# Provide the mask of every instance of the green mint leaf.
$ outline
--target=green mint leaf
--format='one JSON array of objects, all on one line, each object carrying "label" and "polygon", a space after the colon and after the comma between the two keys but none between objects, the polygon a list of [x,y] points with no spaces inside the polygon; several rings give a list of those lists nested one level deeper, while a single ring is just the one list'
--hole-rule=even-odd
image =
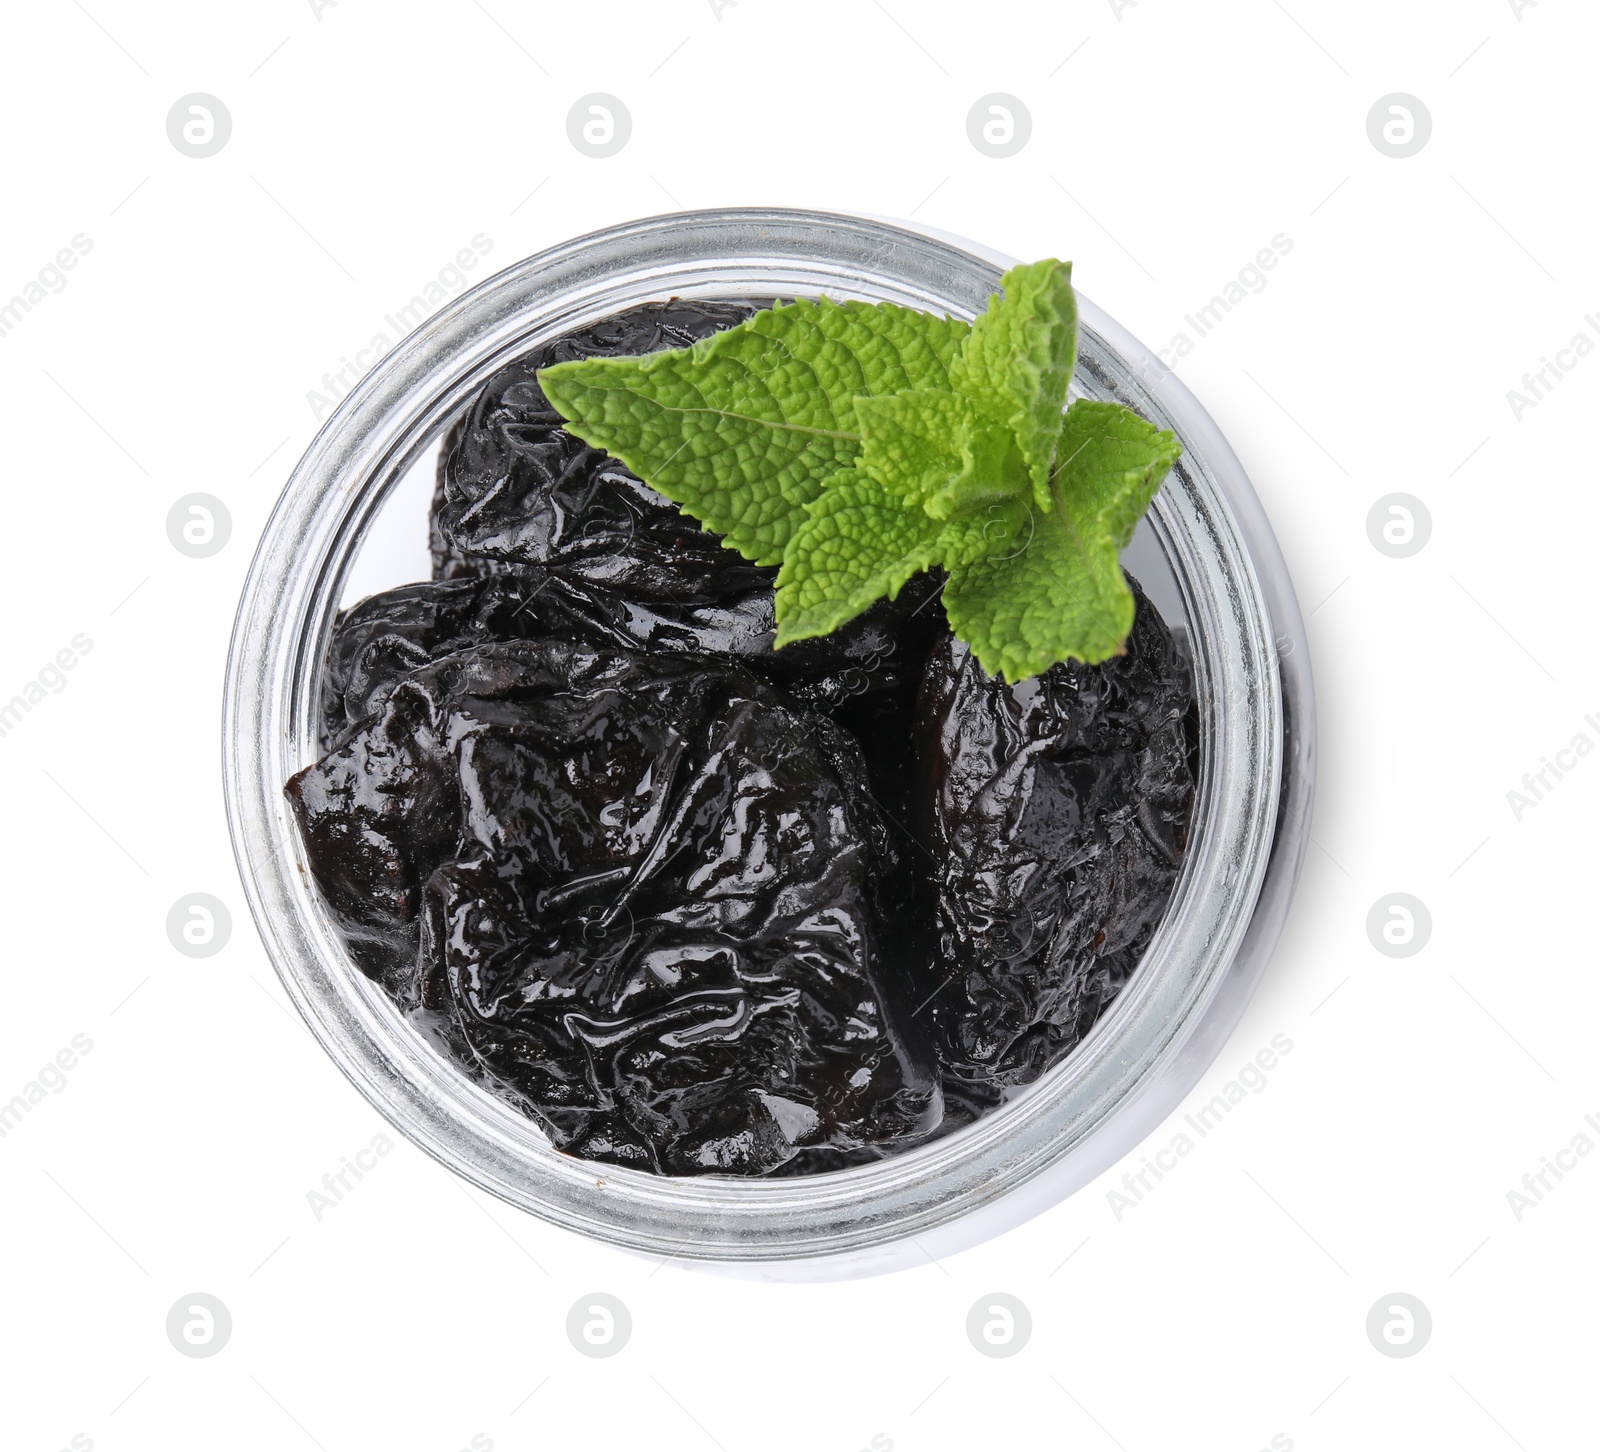
[{"label": "green mint leaf", "polygon": [[884,596],[892,599],[911,576],[935,563],[977,558],[1011,545],[1027,524],[1031,494],[1028,477],[1009,430],[979,415],[964,397],[925,389],[856,400],[856,419],[862,434],[862,454],[855,468],[830,478],[788,545],[777,583],[777,644],[830,632]]},{"label": "green mint leaf", "polygon": [[909,505],[921,509],[962,470],[962,445],[973,418],[972,405],[952,392],[937,390],[903,392],[855,400],[856,418],[862,437],[861,466]]},{"label": "green mint leaf", "polygon": [[953,393],[926,390],[856,400],[857,420],[863,436],[862,467],[937,520],[944,521],[1011,499],[1029,490],[1025,468],[1009,431],[979,414],[967,399]]},{"label": "green mint leaf", "polygon": [[939,543],[939,562],[951,569],[992,556],[1001,559],[1015,557],[1027,548],[1032,537],[1037,510],[1029,492],[1004,500],[997,500],[948,522],[941,533]]},{"label": "green mint leaf", "polygon": [[942,526],[900,490],[858,466],[829,480],[790,541],[776,585],[777,646],[831,632],[881,598],[893,599],[908,579],[937,562]]},{"label": "green mint leaf", "polygon": [[1070,264],[1048,259],[1008,270],[985,312],[974,324],[952,369],[951,387],[971,401],[977,409],[1009,427],[1030,476],[1037,506],[1046,513],[1053,508],[1048,474],[1061,432],[1061,417],[1077,356],[1077,311]]},{"label": "green mint leaf", "polygon": [[970,645],[984,669],[1014,683],[1069,657],[1095,664],[1119,653],[1133,621],[1134,602],[1119,563],[1119,554],[1181,451],[1174,435],[1156,428],[1120,405],[1079,400],[1066,412],[1050,483],[1058,506],[1050,513],[1035,513],[1020,547],[994,551],[964,563],[951,563],[943,601],[953,631]]},{"label": "green mint leaf", "polygon": [[557,364],[540,371],[539,382],[573,434],[611,454],[756,564],[777,564],[826,480],[855,464],[862,442],[855,409],[856,398],[915,390],[949,390],[949,372],[968,324],[888,304],[836,303],[826,299],[781,305],[690,347],[633,358],[596,358]]}]

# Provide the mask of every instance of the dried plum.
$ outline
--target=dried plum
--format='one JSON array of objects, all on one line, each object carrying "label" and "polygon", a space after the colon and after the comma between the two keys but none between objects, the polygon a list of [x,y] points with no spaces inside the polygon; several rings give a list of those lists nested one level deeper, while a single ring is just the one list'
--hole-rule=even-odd
[{"label": "dried plum", "polygon": [[474,558],[459,550],[444,533],[441,517],[447,498],[448,465],[466,425],[466,415],[461,415],[445,432],[436,461],[434,489],[429,511],[428,532],[432,579],[443,580],[492,574],[512,567],[485,556]]},{"label": "dried plum", "polygon": [[579,581],[620,591],[633,600],[709,603],[746,594],[771,579],[771,572],[750,565],[615,460],[568,433],[537,382],[537,370],[554,363],[603,354],[640,354],[690,344],[752,316],[758,304],[674,300],[634,307],[536,348],[504,367],[486,383],[442,459],[443,479],[432,528],[436,569],[452,575],[518,566],[549,566]]},{"label": "dried plum", "polygon": [[338,617],[321,677],[324,742],[331,745],[377,709],[395,685],[418,668],[461,649],[490,640],[518,638],[539,632],[525,627],[522,608],[526,592],[520,580],[502,576],[439,580],[402,586],[369,597]]},{"label": "dried plum", "polygon": [[546,640],[477,645],[407,673],[337,749],[288,784],[317,880],[365,969],[492,1090],[539,1119],[557,1144],[584,1156],[671,1173],[768,1173],[804,1151],[844,1152],[926,1135],[941,1114],[936,1076],[898,1026],[877,980],[891,936],[883,892],[897,849],[866,788],[859,748],[832,723],[804,714],[740,667]]},{"label": "dried plum", "polygon": [[573,579],[558,570],[515,570],[487,576],[468,576],[402,586],[368,598],[339,617],[327,657],[322,689],[325,744],[331,744],[374,709],[391,686],[420,665],[475,642],[556,637],[626,650],[732,658],[786,691],[796,703],[823,713],[850,729],[863,744],[874,789],[899,817],[904,813],[905,743],[926,656],[943,625],[935,583],[922,576],[893,602],[883,601],[830,637],[772,650],[775,628],[772,590],[765,584],[736,599],[706,604],[642,601]]},{"label": "dried plum", "polygon": [[993,1100],[995,1089],[1029,1083],[1071,1050],[1127,981],[1165,910],[1185,848],[1194,797],[1186,722],[1191,703],[1186,667],[1158,613],[1136,585],[1137,617],[1124,654],[1095,667],[1069,661],[1012,688],[984,673],[961,641],[946,636],[930,657],[919,707],[917,735],[921,830],[931,852],[937,893],[937,952],[918,966],[919,1010],[948,1069],[947,1096],[953,1113],[971,1118]]}]

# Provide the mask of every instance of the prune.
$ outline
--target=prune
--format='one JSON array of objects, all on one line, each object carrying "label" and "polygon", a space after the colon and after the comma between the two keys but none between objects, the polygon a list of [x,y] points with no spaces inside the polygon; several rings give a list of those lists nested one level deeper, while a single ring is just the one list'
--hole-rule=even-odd
[{"label": "prune", "polygon": [[495,639],[512,639],[539,633],[527,627],[522,619],[526,590],[513,575],[439,580],[398,587],[367,598],[339,615],[321,676],[324,743],[330,746],[377,709],[394,686],[417,668],[471,645]]},{"label": "prune", "polygon": [[671,1173],[766,1173],[793,1159],[915,1139],[935,1128],[942,1107],[936,1075],[902,1031],[878,981],[893,940],[884,893],[898,848],[867,791],[859,749],[841,729],[797,709],[745,669],[692,656],[646,656],[552,639],[474,645],[406,673],[335,751],[288,783],[316,878],[361,964],[440,1045],[464,1060],[487,1087],[540,1120],[556,1144],[582,1156]]},{"label": "prune", "polygon": [[1186,667],[1154,607],[1135,585],[1136,620],[1124,654],[1095,667],[1069,661],[1012,688],[985,674],[961,641],[946,636],[930,657],[919,707],[917,734],[921,830],[932,856],[937,896],[937,950],[916,972],[919,1010],[947,1067],[947,1102],[952,1118],[974,1118],[1007,1087],[1031,1082],[1075,1046],[1126,982],[1164,913],[1187,842],[1194,792],[1186,725],[1191,703]]},{"label": "prune", "polygon": [[754,315],[757,304],[677,300],[634,307],[533,349],[490,378],[442,458],[443,480],[432,527],[436,571],[451,575],[516,566],[550,566],[578,581],[617,590],[631,599],[703,604],[737,597],[770,582],[772,572],[751,566],[615,460],[568,433],[537,382],[536,371],[553,363],[604,354],[636,355],[690,344]]},{"label": "prune", "polygon": [[474,558],[459,550],[444,533],[440,516],[447,499],[448,465],[465,427],[466,419],[464,415],[457,418],[444,435],[436,461],[434,489],[429,512],[428,531],[432,579],[442,580],[496,573],[510,567],[487,557]]},{"label": "prune", "polygon": [[774,650],[773,592],[764,585],[735,600],[708,604],[640,601],[571,578],[557,570],[509,570],[498,574],[445,579],[399,587],[368,598],[339,617],[327,658],[322,689],[325,744],[330,745],[374,709],[388,689],[418,666],[473,643],[496,639],[567,638],[598,646],[663,654],[730,657],[787,691],[794,702],[828,715],[856,734],[866,752],[874,789],[899,818],[904,812],[905,742],[925,659],[943,623],[935,583],[924,577],[912,582],[896,601],[880,603],[831,636]]}]

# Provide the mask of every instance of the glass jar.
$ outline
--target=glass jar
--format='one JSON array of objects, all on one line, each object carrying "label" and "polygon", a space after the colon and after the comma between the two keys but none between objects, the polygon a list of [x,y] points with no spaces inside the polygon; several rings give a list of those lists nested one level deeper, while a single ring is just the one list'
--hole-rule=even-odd
[{"label": "glass jar", "polygon": [[1302,623],[1285,565],[1240,463],[1199,403],[1160,362],[1080,293],[1081,351],[1074,393],[1123,403],[1179,436],[1185,451],[1142,527],[1134,568],[1191,654],[1200,716],[1201,762],[1191,843],[1165,917],[1130,982],[1067,1059],[977,1123],[927,1145],[848,1171],[774,1180],[663,1177],[572,1158],[553,1149],[536,1125],[479,1088],[421,1038],[352,962],[316,891],[282,788],[289,776],[318,757],[318,681],[344,583],[365,537],[394,487],[501,365],[545,340],[640,302],[670,297],[833,296],[975,317],[998,284],[1004,265],[954,242],[866,218],[784,210],[729,210],[679,214],[630,223],[563,244],[512,266],[442,309],[380,360],[327,422],[295,469],[266,527],[240,601],[228,665],[223,737],[226,804],[242,881],[260,933],[286,989],[322,1045],[383,1116],[445,1165],[508,1202],[568,1229],[647,1254],[716,1263],[771,1278],[810,1279],[887,1270],[972,1245],[1059,1202],[1129,1152],[1181,1102],[1225,1043],[1256,986],[1285,917],[1306,843],[1314,766],[1313,695]]}]

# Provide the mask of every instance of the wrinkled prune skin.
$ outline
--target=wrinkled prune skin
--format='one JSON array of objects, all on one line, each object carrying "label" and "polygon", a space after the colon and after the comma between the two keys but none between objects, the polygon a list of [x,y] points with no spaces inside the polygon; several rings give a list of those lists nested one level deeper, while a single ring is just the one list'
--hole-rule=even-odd
[{"label": "wrinkled prune skin", "polygon": [[369,597],[339,617],[327,657],[322,690],[324,745],[330,745],[375,709],[389,689],[411,671],[443,655],[484,641],[557,637],[625,651],[732,658],[784,690],[796,703],[827,715],[856,734],[865,752],[874,789],[897,818],[903,817],[909,726],[927,655],[944,624],[937,583],[924,576],[910,583],[894,602],[884,600],[828,638],[799,642],[774,652],[773,594],[765,585],[738,601],[697,605],[636,601],[553,570],[513,570],[487,576],[469,576],[403,586]]},{"label": "wrinkled prune skin", "polygon": [[441,516],[447,498],[448,466],[462,435],[466,422],[466,415],[456,419],[444,435],[436,462],[434,490],[430,506],[428,527],[431,574],[434,581],[492,574],[511,567],[487,557],[474,558],[459,550],[444,533]]},{"label": "wrinkled prune skin", "polygon": [[436,573],[457,574],[531,565],[558,569],[572,580],[616,591],[635,601],[705,604],[742,598],[771,580],[772,572],[751,565],[615,460],[568,433],[536,380],[539,368],[590,356],[634,355],[688,346],[752,316],[759,308],[753,303],[675,300],[634,307],[540,346],[504,367],[487,382],[442,458],[443,480],[432,529]]},{"label": "wrinkled prune skin", "polygon": [[420,667],[465,648],[490,641],[523,638],[536,633],[524,620],[525,588],[513,575],[431,581],[402,586],[371,596],[338,616],[322,676],[323,735],[326,747],[343,739],[350,729],[374,713],[397,684]]},{"label": "wrinkled prune skin", "polygon": [[1192,705],[1186,666],[1157,611],[1135,584],[1136,616],[1125,654],[1093,667],[1069,661],[1012,688],[984,673],[963,643],[948,636],[932,651],[919,705],[917,742],[922,834],[932,855],[937,898],[937,950],[917,973],[920,1010],[946,1068],[947,1127],[981,1115],[1007,1088],[1031,1082],[1075,1047],[1127,981],[1165,911],[1187,843],[1195,792],[1186,722]]},{"label": "wrinkled prune skin", "polygon": [[287,787],[318,882],[361,964],[426,1032],[491,1090],[539,1120],[559,1147],[590,1158],[671,1174],[754,1174],[926,1136],[942,1112],[938,1079],[878,984],[891,943],[886,891],[899,849],[868,793],[859,748],[831,722],[803,712],[745,669],[697,656],[647,656],[553,638],[470,645],[413,669],[382,692],[380,706]]}]

